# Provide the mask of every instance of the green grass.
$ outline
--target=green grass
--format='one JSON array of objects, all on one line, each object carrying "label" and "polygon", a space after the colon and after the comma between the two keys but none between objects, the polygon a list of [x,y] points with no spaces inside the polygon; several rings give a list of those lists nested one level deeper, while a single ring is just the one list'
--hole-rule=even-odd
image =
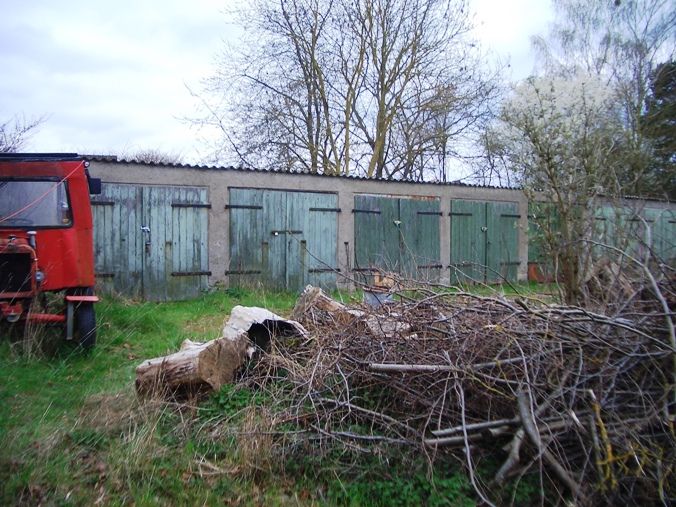
[{"label": "green grass", "polygon": [[[207,340],[220,336],[224,320],[236,304],[265,307],[281,315],[289,315],[297,295],[227,290],[211,293],[193,301],[169,303],[142,303],[105,299],[97,305],[98,345],[88,354],[61,340],[54,330],[41,333],[43,352],[27,357],[4,334],[0,340],[0,505],[131,505],[226,505],[473,505],[477,500],[460,465],[442,460],[430,480],[427,462],[414,454],[404,457],[398,449],[381,449],[371,454],[299,447],[270,439],[250,440],[239,436],[235,429],[259,428],[266,423],[266,401],[259,393],[229,385],[205,400],[189,400],[183,405],[137,400],[134,389],[135,369],[142,360],[176,351],[184,339]],[[344,301],[360,297],[338,294]]]},{"label": "green grass", "polygon": [[[135,368],[142,360],[176,351],[184,339],[207,340],[220,335],[224,319],[236,304],[263,306],[282,314],[289,312],[295,301],[295,295],[220,291],[189,302],[163,303],[135,303],[106,299],[98,305],[98,344],[90,353],[84,354],[72,345],[63,341],[55,330],[43,330],[38,333],[47,351],[27,359],[7,338],[0,341],[0,504],[37,503],[45,499],[56,504],[67,499],[87,503],[98,498],[91,489],[91,482],[129,481],[129,498],[119,497],[123,503],[153,501],[154,490],[168,490],[178,501],[185,500],[186,490],[174,470],[186,469],[190,456],[163,442],[171,435],[158,428],[177,416],[166,410],[153,416],[158,420],[133,420],[138,409],[134,393]],[[135,446],[147,446],[154,451],[132,466],[121,466],[134,451]],[[112,474],[107,471],[111,466],[122,467]],[[198,494],[192,500],[202,499],[204,495]],[[195,489],[189,487],[190,495],[195,495]]]}]

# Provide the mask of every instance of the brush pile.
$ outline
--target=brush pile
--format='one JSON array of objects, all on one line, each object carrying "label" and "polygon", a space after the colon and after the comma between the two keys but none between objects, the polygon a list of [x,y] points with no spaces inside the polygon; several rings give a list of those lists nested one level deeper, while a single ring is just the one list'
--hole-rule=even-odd
[{"label": "brush pile", "polygon": [[[363,449],[378,445],[416,446],[431,457],[448,452],[458,453],[466,463],[478,494],[489,504],[491,484],[476,478],[476,461],[487,454],[501,462],[492,480],[495,485],[533,471],[541,474],[543,491],[559,490],[561,496],[582,504],[636,499],[667,504],[676,495],[674,417],[675,405],[673,315],[657,302],[625,307],[623,314],[610,316],[574,307],[554,306],[532,301],[443,292],[421,285],[400,290],[398,301],[373,308],[360,305],[346,306],[309,286],[299,300],[292,317],[308,329],[308,337],[271,341],[268,352],[244,375],[243,382],[268,392],[278,421],[292,421],[313,439]],[[669,294],[674,287],[660,287]]]}]

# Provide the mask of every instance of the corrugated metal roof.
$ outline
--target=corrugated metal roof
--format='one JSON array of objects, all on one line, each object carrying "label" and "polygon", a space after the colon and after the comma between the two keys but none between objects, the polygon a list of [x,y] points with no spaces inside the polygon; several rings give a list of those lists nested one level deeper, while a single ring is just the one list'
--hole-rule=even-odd
[{"label": "corrugated metal roof", "polygon": [[[357,175],[330,175],[311,173],[297,170],[293,171],[287,171],[280,169],[264,169],[229,166],[206,165],[171,163],[145,162],[121,158],[114,155],[79,155],[86,160],[111,163],[126,164],[132,164],[153,167],[168,167],[181,169],[227,171],[266,173],[292,174],[324,178],[338,178],[359,181],[381,181],[385,183],[419,184],[426,185],[463,187],[521,191],[522,187],[513,187],[494,185],[486,185],[466,183],[459,181],[445,182],[402,180],[392,180],[371,178]],[[671,202],[666,199],[654,196],[645,196],[625,195],[622,199],[664,202]]]},{"label": "corrugated metal roof", "polygon": [[509,190],[521,190],[516,187],[496,186],[465,183],[460,181],[446,182],[417,181],[411,180],[391,180],[372,178],[356,175],[330,175],[311,173],[297,170],[293,171],[287,171],[279,169],[263,169],[229,166],[201,165],[173,163],[148,162],[131,160],[109,155],[82,155],[87,160],[101,162],[123,164],[132,164],[153,167],[167,167],[180,169],[203,170],[226,171],[252,172],[257,173],[278,173],[302,175],[306,176],[326,178],[336,178],[347,179],[357,181],[380,181],[389,183],[417,184],[443,186],[455,186],[477,188]]}]

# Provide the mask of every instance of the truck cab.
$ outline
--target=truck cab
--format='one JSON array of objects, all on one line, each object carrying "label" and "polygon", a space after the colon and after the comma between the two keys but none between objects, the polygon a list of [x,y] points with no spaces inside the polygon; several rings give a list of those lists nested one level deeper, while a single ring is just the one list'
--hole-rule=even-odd
[{"label": "truck cab", "polygon": [[[93,304],[99,300],[94,294],[95,279],[94,273],[93,229],[90,193],[100,193],[100,180],[89,177],[86,160],[75,154],[0,154],[0,321],[16,322],[21,320],[63,325],[67,339],[77,338],[84,348],[91,348],[96,342],[96,324]],[[63,293],[63,304],[58,312],[37,303],[47,298],[39,298],[46,292]]]}]

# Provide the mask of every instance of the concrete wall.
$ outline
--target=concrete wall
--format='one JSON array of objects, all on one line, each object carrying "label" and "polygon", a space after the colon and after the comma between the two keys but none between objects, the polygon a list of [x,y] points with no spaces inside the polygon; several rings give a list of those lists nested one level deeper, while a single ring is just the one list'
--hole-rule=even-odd
[{"label": "concrete wall", "polygon": [[[212,273],[210,284],[218,282],[228,283],[225,273],[229,265],[229,214],[225,207],[228,203],[228,188],[233,187],[262,188],[295,191],[315,191],[334,192],[338,194],[338,206],[342,211],[338,216],[338,227],[337,258],[341,272],[346,273],[354,260],[348,257],[344,244],[348,242],[350,255],[354,253],[354,195],[364,193],[397,196],[427,196],[440,198],[442,216],[440,234],[440,247],[441,261],[446,268],[450,261],[450,199],[515,202],[519,205],[519,259],[518,278],[524,281],[527,277],[528,244],[527,239],[528,222],[527,215],[528,205],[524,194],[517,190],[446,184],[387,182],[352,178],[215,168],[172,166],[91,160],[89,170],[93,177],[101,178],[104,182],[155,185],[180,185],[203,186],[208,188],[208,198],[212,206],[209,217],[209,266]],[[443,269],[442,282],[448,282],[448,270]]]}]

